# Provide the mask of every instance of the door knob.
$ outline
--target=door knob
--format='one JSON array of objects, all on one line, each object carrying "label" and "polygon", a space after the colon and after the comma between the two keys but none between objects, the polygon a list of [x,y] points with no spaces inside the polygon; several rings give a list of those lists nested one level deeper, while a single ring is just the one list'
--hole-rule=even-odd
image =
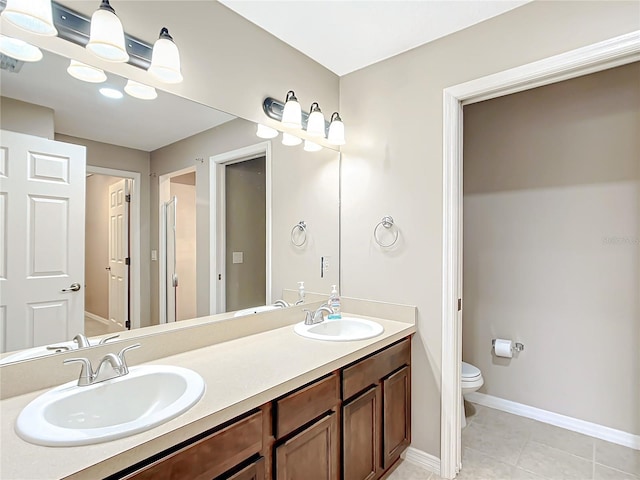
[{"label": "door knob", "polygon": [[80,290],[81,289],[81,285],[78,283],[72,283],[68,288],[64,288],[60,291],[64,293],[71,292],[75,292]]}]

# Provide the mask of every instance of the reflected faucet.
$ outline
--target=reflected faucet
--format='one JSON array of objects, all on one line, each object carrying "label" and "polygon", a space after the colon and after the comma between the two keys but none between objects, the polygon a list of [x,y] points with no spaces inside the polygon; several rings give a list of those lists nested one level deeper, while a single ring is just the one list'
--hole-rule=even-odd
[{"label": "reflected faucet", "polygon": [[272,304],[275,306],[277,306],[281,308],[286,308],[290,306],[291,305],[287,302],[281,299],[279,299]]}]

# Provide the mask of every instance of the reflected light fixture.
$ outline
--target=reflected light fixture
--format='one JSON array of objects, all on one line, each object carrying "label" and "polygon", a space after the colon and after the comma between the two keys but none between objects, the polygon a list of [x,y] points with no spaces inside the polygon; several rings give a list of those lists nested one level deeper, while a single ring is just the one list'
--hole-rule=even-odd
[{"label": "reflected light fixture", "polygon": [[317,102],[312,102],[310,109],[310,113],[307,122],[307,128],[306,130],[308,135],[314,137],[325,137],[325,121],[324,116]]},{"label": "reflected light fixture", "polygon": [[107,77],[104,71],[96,67],[89,65],[83,63],[73,59],[72,58],[66,72],[73,77],[79,80],[91,83],[101,83],[106,81]]},{"label": "reflected light fixture", "polygon": [[272,128],[264,125],[262,124],[258,124],[256,134],[259,138],[269,139],[277,137],[279,133],[278,130]]},{"label": "reflected light fixture", "polygon": [[4,35],[0,35],[0,53],[20,61],[27,62],[36,62],[42,59],[43,57],[42,51],[37,47],[17,38],[9,37]]},{"label": "reflected light fixture", "polygon": [[124,89],[127,94],[135,98],[146,100],[151,100],[156,99],[158,95],[156,89],[152,87],[129,79]]},{"label": "reflected light fixture", "polygon": [[327,139],[331,144],[340,146],[345,144],[345,136],[344,125],[338,113],[339,112],[334,112],[331,117],[331,120]]},{"label": "reflected light fixture", "polygon": [[104,96],[111,99],[119,99],[123,98],[123,96],[122,92],[116,89],[107,87],[99,88],[99,92]]},{"label": "reflected light fixture", "polygon": [[322,150],[322,146],[318,144],[308,140],[304,140],[304,150],[308,152],[316,152]]},{"label": "reflected light fixture", "polygon": [[158,40],[153,45],[151,64],[148,70],[155,78],[165,83],[173,84],[182,82],[183,78],[181,70],[179,50],[173,40],[166,27],[163,27],[160,32]]},{"label": "reflected light fixture", "polygon": [[51,0],[7,0],[6,6],[1,15],[6,20],[17,27],[35,34],[49,36],[54,36],[58,33],[53,23],[52,7]]},{"label": "reflected light fixture", "polygon": [[281,121],[285,127],[294,128],[298,129],[302,128],[302,116],[301,107],[296,98],[294,93],[291,89],[286,96],[284,108],[282,113],[282,117]]},{"label": "reflected light fixture", "polygon": [[302,143],[302,139],[294,135],[284,132],[283,131],[282,143],[283,145],[288,146],[294,146],[298,145]]},{"label": "reflected light fixture", "polygon": [[94,12],[91,18],[90,29],[90,37],[86,47],[90,51],[95,55],[104,60],[112,62],[126,62],[130,59],[126,50],[123,27],[114,10],[109,3],[109,0],[102,0],[99,9]]}]

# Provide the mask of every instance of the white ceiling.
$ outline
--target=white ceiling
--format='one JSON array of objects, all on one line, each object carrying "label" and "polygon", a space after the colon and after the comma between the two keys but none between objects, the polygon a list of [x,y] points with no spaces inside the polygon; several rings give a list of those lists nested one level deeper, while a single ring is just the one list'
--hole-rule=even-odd
[{"label": "white ceiling", "polygon": [[393,1],[357,0],[290,1],[266,0],[220,0],[224,5],[308,56],[340,76],[344,75],[488,19],[525,4],[532,0],[397,0]]}]

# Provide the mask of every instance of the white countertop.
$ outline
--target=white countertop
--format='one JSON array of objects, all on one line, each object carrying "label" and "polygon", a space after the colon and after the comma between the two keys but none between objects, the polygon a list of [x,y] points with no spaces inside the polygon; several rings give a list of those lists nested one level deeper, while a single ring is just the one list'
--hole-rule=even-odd
[{"label": "white countertop", "polygon": [[3,480],[52,479],[66,478],[81,479],[96,479],[109,475],[246,412],[415,332],[415,324],[371,318],[384,326],[384,332],[378,337],[361,341],[343,342],[317,341],[298,336],[291,325],[159,359],[147,364],[166,364],[189,368],[199,373],[205,380],[206,390],[202,399],[191,409],[175,419],[145,432],[121,439],[93,445],[74,447],[45,447],[33,445],[22,440],[15,434],[14,425],[19,412],[33,399],[48,389],[0,400],[1,426],[0,476]]}]

